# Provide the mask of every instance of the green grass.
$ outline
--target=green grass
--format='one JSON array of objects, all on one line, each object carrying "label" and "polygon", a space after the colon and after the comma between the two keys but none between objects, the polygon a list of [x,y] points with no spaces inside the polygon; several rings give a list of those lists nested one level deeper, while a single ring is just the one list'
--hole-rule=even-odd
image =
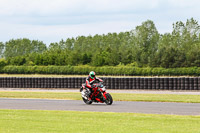
[{"label": "green grass", "polygon": [[27,91],[23,92],[19,91],[20,92],[12,91],[0,91],[0,97],[3,98],[33,98],[48,99],[59,99],[74,100],[81,100],[81,94],[77,92],[33,92]]},{"label": "green grass", "polygon": [[128,93],[130,94],[125,94],[113,93],[112,96],[113,96],[115,101],[139,101],[156,102],[175,102],[192,103],[200,103],[200,95],[187,95],[171,94],[132,94]]},{"label": "green grass", "polygon": [[[142,94],[124,93],[111,93],[112,97],[113,97],[114,101],[138,101],[157,102],[176,102],[193,103],[200,103],[200,95],[187,95],[169,94]],[[77,100],[81,100],[81,94],[78,92],[37,92],[23,91],[25,92],[17,91],[0,91],[0,97],[3,98],[31,98],[50,99],[58,99]]]},{"label": "green grass", "polygon": [[166,115],[143,114],[127,113],[90,112],[68,111],[50,111],[28,110],[0,110],[0,132],[3,133],[142,133],[200,133],[200,116],[188,116]]}]

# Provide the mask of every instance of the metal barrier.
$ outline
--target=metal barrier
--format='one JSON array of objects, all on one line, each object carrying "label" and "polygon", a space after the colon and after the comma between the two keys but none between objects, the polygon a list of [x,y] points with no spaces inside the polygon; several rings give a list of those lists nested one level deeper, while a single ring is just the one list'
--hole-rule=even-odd
[{"label": "metal barrier", "polygon": [[[103,80],[105,80],[105,84],[108,88],[113,89],[145,89],[152,90],[150,89],[157,90],[200,90],[200,77],[183,77],[171,78],[173,77],[165,78],[157,78],[159,77],[151,78],[140,77],[134,78],[129,78],[123,77],[125,78],[120,78],[102,77]],[[0,77],[0,88],[78,88],[80,87],[82,83],[84,83],[86,78],[82,77],[75,77],[57,78],[37,77]]]}]

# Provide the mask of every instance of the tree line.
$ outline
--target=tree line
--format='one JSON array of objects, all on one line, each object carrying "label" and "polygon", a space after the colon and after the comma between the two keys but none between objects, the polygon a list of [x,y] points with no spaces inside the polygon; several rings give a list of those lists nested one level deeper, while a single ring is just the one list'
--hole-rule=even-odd
[{"label": "tree line", "polygon": [[0,66],[10,65],[23,66],[21,65],[34,66],[48,66],[52,65],[59,66],[76,66],[80,65],[101,66],[113,66],[148,67],[161,67],[166,68],[189,67],[200,67],[200,27],[197,21],[192,18],[184,22],[179,21],[173,24],[173,29],[171,33],[160,34],[157,29],[153,21],[149,20],[145,21],[141,25],[137,26],[133,30],[125,32],[115,33],[110,33],[101,35],[87,36],[79,36],[75,38],[68,38],[59,42],[52,43],[47,47],[42,41],[34,40],[30,40],[26,38],[20,39],[12,39],[4,43],[0,41]]}]

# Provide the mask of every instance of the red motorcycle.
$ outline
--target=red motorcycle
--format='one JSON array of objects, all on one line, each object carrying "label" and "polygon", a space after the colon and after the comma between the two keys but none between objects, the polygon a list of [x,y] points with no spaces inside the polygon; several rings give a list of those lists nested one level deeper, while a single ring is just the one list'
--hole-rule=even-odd
[{"label": "red motorcycle", "polygon": [[80,91],[81,92],[83,101],[87,104],[92,104],[92,102],[97,102],[98,104],[98,102],[102,103],[106,103],[107,105],[111,105],[113,102],[112,96],[108,93],[106,91],[106,87],[102,84],[104,83],[96,83],[92,85],[94,86],[93,91],[89,97],[88,96],[89,91],[88,88],[86,88],[85,84],[82,84],[82,88],[81,86]]}]

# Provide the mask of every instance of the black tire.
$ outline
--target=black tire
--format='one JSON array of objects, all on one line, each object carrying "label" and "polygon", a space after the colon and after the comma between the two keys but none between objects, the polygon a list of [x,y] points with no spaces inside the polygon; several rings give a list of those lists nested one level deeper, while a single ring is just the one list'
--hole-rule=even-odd
[{"label": "black tire", "polygon": [[105,94],[107,99],[106,99],[105,103],[108,105],[111,105],[113,102],[112,96],[108,93]]},{"label": "black tire", "polygon": [[85,103],[89,105],[92,104],[92,101],[87,99],[82,98]]}]

